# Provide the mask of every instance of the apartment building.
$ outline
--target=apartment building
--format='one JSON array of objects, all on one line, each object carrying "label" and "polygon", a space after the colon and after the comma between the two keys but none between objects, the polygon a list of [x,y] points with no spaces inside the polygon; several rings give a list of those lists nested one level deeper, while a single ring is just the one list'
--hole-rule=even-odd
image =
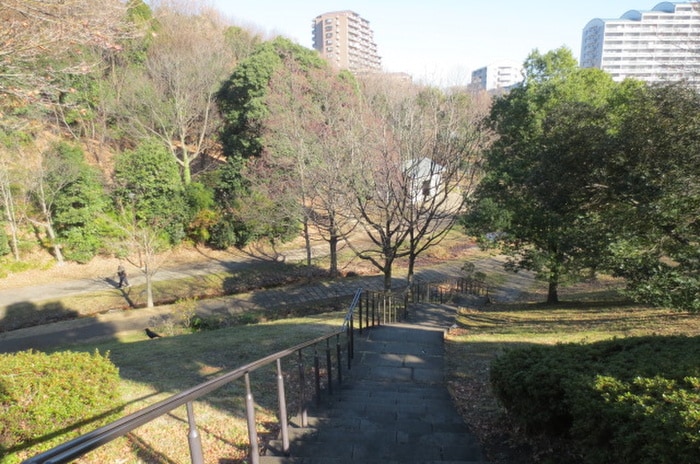
[{"label": "apartment building", "polygon": [[649,82],[663,82],[686,81],[700,85],[700,2],[695,2],[664,2],[657,4],[652,10],[631,10],[625,13],[618,19],[593,19],[583,28],[580,63],[581,67],[599,68],[611,74],[616,81],[632,78]]},{"label": "apartment building", "polygon": [[503,61],[494,63],[476,70],[472,72],[470,88],[490,91],[501,89],[508,89],[519,83],[523,80],[523,70],[522,66],[515,62],[507,61]]},{"label": "apartment building", "polygon": [[342,11],[330,12],[317,16],[312,22],[313,34],[313,47],[337,69],[346,69],[354,72],[381,71],[381,59],[377,52],[377,48],[369,21],[352,11]]}]

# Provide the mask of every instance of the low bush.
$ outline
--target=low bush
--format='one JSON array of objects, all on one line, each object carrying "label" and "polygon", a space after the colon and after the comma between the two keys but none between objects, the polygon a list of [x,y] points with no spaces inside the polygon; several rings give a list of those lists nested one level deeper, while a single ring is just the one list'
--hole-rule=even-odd
[{"label": "low bush", "polygon": [[585,462],[592,464],[626,463],[643,464],[684,464],[697,463],[700,455],[700,337],[659,337],[651,336],[607,341],[591,344],[571,344],[551,346],[536,346],[507,352],[492,363],[491,381],[495,394],[515,420],[522,424],[529,433],[563,437],[572,440],[574,446],[580,450]]},{"label": "low bush", "polygon": [[62,442],[93,429],[114,419],[120,403],[118,370],[106,356],[95,353],[60,352],[52,354],[30,351],[0,355],[0,449],[3,464],[14,463],[57,445]]}]

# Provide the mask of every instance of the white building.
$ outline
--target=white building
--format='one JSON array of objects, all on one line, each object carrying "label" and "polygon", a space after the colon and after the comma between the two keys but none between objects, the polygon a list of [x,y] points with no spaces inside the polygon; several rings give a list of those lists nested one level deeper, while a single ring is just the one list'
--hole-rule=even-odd
[{"label": "white building", "polygon": [[507,89],[523,81],[523,69],[521,65],[515,62],[508,61],[504,61],[491,64],[485,67],[473,71],[471,77],[471,87],[477,89],[481,89],[489,91],[499,89]]},{"label": "white building", "polygon": [[611,74],[616,81],[632,78],[648,82],[680,81],[685,80],[700,84],[700,2],[695,2],[665,2],[657,4],[652,10],[630,10],[617,19],[593,19],[583,28],[580,66],[601,69]]}]

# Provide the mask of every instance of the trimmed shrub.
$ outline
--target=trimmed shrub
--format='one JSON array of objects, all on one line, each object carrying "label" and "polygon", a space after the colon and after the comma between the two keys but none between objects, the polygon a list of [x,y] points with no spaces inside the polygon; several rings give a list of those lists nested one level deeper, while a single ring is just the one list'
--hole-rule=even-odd
[{"label": "trimmed shrub", "polygon": [[14,463],[103,425],[114,418],[120,403],[118,369],[108,358],[97,353],[60,352],[52,354],[30,351],[0,355],[0,444],[1,463]]},{"label": "trimmed shrub", "polygon": [[640,337],[589,344],[571,344],[552,346],[537,346],[508,352],[492,363],[491,378],[494,393],[509,412],[531,434],[541,433],[569,438],[582,453],[586,462],[592,464],[622,463],[647,464],[688,464],[697,462],[700,454],[700,337]]}]

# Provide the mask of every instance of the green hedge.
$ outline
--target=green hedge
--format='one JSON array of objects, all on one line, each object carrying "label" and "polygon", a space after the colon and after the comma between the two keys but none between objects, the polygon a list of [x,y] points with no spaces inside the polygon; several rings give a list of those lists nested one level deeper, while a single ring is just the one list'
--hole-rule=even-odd
[{"label": "green hedge", "polygon": [[507,352],[492,363],[491,381],[495,395],[514,418],[531,434],[544,434],[569,438],[590,464],[626,463],[635,464],[694,464],[700,462],[700,337],[659,337],[652,336],[607,341],[591,344],[571,344],[551,346],[536,346]]},{"label": "green hedge", "polygon": [[12,354],[0,354],[0,454],[2,463],[13,463],[50,448],[99,426],[113,419],[120,403],[118,370],[106,356],[95,353],[60,352],[52,354],[29,351]]}]

